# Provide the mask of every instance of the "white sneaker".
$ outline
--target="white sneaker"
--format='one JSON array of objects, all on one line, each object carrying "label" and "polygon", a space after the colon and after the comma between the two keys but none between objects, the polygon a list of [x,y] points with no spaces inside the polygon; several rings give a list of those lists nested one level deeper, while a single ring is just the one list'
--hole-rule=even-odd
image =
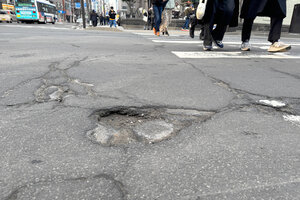
[{"label": "white sneaker", "polygon": [[249,40],[244,41],[246,42],[242,42],[241,46],[241,50],[244,51],[250,51],[251,46],[249,42]]},{"label": "white sneaker", "polygon": [[281,42],[276,42],[274,43],[269,47],[268,52],[283,52],[287,51],[291,49],[291,45],[288,45]]}]

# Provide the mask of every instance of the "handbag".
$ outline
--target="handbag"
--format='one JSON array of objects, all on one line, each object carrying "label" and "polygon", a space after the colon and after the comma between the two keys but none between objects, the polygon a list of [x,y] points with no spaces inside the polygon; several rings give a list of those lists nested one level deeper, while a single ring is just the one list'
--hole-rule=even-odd
[{"label": "handbag", "polygon": [[196,16],[198,20],[201,20],[203,17],[205,13],[206,7],[206,5],[208,0],[200,0],[196,11]]}]

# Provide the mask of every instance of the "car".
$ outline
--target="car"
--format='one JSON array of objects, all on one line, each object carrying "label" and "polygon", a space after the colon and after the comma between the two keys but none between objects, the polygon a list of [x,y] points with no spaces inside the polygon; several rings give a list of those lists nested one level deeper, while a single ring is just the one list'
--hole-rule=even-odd
[{"label": "car", "polygon": [[0,10],[0,21],[3,22],[11,23],[13,22],[17,22],[17,20],[15,12],[10,10]]}]

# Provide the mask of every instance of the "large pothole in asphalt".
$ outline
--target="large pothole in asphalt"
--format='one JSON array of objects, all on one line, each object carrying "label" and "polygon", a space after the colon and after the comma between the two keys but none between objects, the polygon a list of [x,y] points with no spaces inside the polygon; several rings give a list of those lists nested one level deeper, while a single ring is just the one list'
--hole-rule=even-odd
[{"label": "large pothole in asphalt", "polygon": [[178,109],[156,108],[119,107],[115,108],[100,110],[93,113],[92,116],[97,122],[97,127],[87,132],[88,137],[92,140],[106,146],[111,146],[128,144],[132,142],[156,143],[170,138],[174,136],[182,129],[189,126],[194,122],[199,121],[203,121],[215,114],[212,112],[201,111],[186,109]]}]

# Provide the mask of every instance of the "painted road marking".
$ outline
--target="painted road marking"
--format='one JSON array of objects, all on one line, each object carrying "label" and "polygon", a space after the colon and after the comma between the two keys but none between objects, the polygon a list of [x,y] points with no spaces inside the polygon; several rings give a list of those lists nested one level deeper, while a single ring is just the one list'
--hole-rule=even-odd
[{"label": "painted road marking", "polygon": [[[201,44],[204,42],[202,41],[186,40],[152,40],[153,42],[158,43],[165,43],[182,44]],[[223,42],[224,44],[237,45],[241,45],[241,42]],[[272,43],[261,43],[256,42],[252,43],[249,44],[253,45],[269,45]],[[300,46],[300,43],[292,43],[294,44],[289,44],[292,46]]]},{"label": "painted road marking", "polygon": [[253,54],[242,52],[195,52],[176,51],[172,51],[173,54],[180,58],[203,58],[207,59],[224,58],[231,58],[229,59],[235,58],[239,59],[248,58],[255,58],[260,59],[258,58],[277,59],[300,59],[300,55],[291,55],[287,53],[279,53],[267,54],[263,53],[257,54]]},{"label": "painted road marking", "polygon": [[153,42],[158,43],[166,43],[181,44],[201,44],[204,42],[200,41],[186,40],[152,40]]},{"label": "painted road marking", "polygon": [[71,30],[71,28],[61,28],[57,27],[43,26],[32,26],[24,25],[26,26],[20,25],[0,25],[3,26],[10,27],[25,28],[35,28],[46,29],[61,30]]},{"label": "painted road marking", "polygon": [[[146,32],[148,33],[142,32],[133,32],[133,34],[143,36],[155,36],[153,32],[153,31],[149,32]],[[178,37],[182,35],[170,34],[170,36],[165,36],[168,37]],[[126,31],[129,32],[131,31]],[[162,37],[164,37],[163,35]]]},{"label": "painted road marking", "polygon": [[288,121],[300,127],[300,116],[292,115],[284,115],[283,117],[285,121]]}]

